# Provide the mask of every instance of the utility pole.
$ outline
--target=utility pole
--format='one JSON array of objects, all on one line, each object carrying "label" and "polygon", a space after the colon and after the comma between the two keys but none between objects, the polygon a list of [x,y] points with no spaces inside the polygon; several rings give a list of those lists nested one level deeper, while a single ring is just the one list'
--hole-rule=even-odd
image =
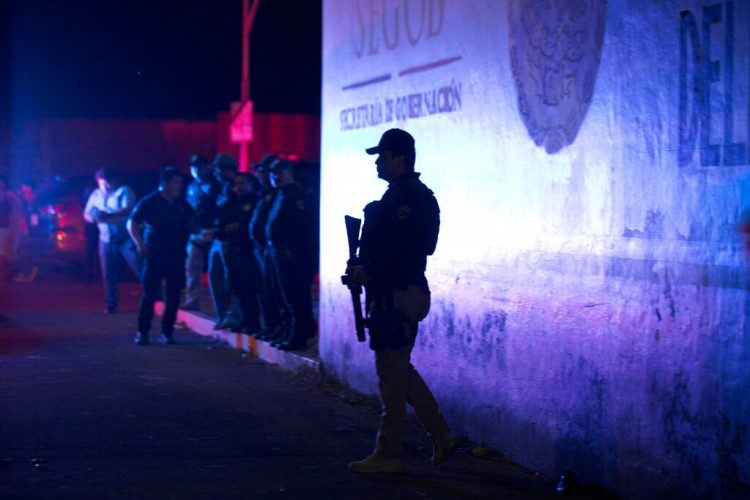
[{"label": "utility pole", "polygon": [[242,0],[242,63],[241,102],[240,109],[237,118],[245,122],[245,129],[249,131],[249,135],[245,134],[245,137],[238,141],[240,150],[239,165],[239,170],[243,172],[249,171],[249,144],[252,140],[252,113],[253,105],[250,99],[250,38],[255,17],[260,1],[261,0]]},{"label": "utility pole", "polygon": [[255,17],[260,0],[252,0],[252,5],[249,0],[243,0],[242,11],[243,15],[242,42],[242,58],[242,66],[241,99],[243,103],[249,100],[250,96],[250,37]]}]

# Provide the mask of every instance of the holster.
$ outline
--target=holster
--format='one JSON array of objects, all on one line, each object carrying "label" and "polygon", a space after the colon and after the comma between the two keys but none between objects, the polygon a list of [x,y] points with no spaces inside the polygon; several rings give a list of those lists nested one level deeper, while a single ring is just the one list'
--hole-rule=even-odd
[{"label": "holster", "polygon": [[397,349],[414,342],[417,330],[417,325],[410,326],[407,318],[404,313],[394,307],[392,286],[382,289],[368,290],[366,302],[368,315],[366,323],[369,331],[370,339],[370,348],[375,351],[380,351],[386,349]]}]

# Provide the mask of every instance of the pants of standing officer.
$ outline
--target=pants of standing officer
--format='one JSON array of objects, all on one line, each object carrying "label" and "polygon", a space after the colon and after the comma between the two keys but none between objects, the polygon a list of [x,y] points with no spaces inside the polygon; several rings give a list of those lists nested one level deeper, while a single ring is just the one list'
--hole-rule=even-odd
[{"label": "pants of standing officer", "polygon": [[239,299],[239,304],[243,314],[246,328],[253,332],[258,332],[260,328],[260,282],[258,270],[254,257],[248,249],[228,247],[226,256],[231,284]]},{"label": "pants of standing officer", "polygon": [[123,265],[122,260],[124,259],[137,276],[140,274],[140,265],[137,253],[134,244],[130,238],[120,243],[111,243],[99,241],[99,257],[104,288],[105,302],[108,309],[113,310],[117,308],[119,301],[119,296],[117,284],[120,279],[123,269]]},{"label": "pants of standing officer", "polygon": [[194,236],[190,240],[187,244],[187,257],[185,270],[186,274],[185,304],[196,308],[200,306],[201,286],[201,277],[211,244],[206,242],[193,243]]},{"label": "pants of standing officer", "polygon": [[284,252],[271,247],[271,254],[277,279],[279,283],[282,312],[282,318],[285,322],[290,341],[303,342],[314,335],[314,322],[312,314],[312,303],[311,290],[313,278],[313,273],[309,266],[300,261],[302,256],[296,256],[295,260],[287,257]]},{"label": "pants of standing officer", "polygon": [[[449,427],[439,410],[437,403],[429,388],[410,361],[410,355],[414,346],[413,342],[397,349],[383,349],[375,352],[376,364],[381,399],[383,404],[382,420],[377,434],[375,452],[385,458],[400,458],[404,438],[405,416],[407,402],[412,406],[419,421],[433,439],[438,439],[451,433]],[[404,314],[406,321],[404,325],[406,335],[429,312],[430,296],[418,287],[410,287],[406,290],[393,290],[393,306]]]},{"label": "pants of standing officer", "polygon": [[228,268],[226,261],[226,252],[227,244],[219,240],[214,240],[209,253],[208,269],[210,290],[211,295],[218,322],[222,322],[228,319],[236,319],[239,315],[237,302],[232,300],[232,292],[229,280]]},{"label": "pants of standing officer", "polygon": [[138,331],[143,334],[149,333],[153,316],[154,302],[159,299],[163,279],[166,283],[165,308],[161,325],[161,333],[171,337],[173,331],[179,304],[180,294],[185,282],[184,260],[170,256],[161,256],[157,258],[152,256],[146,258],[142,275],[143,292],[138,317]]},{"label": "pants of standing officer", "polygon": [[280,326],[280,321],[278,299],[274,286],[273,274],[274,276],[273,263],[268,248],[256,245],[254,249],[254,256],[259,274],[261,307],[263,323],[265,331],[272,331]]}]

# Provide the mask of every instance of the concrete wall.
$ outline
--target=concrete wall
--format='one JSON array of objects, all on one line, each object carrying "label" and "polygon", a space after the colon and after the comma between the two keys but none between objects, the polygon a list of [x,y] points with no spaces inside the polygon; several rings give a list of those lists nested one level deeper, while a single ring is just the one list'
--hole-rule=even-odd
[{"label": "concrete wall", "polygon": [[427,265],[434,305],[421,330],[413,360],[435,392],[455,431],[499,449],[514,461],[549,472],[574,469],[584,482],[598,481],[627,498],[678,496],[747,497],[750,493],[750,332],[746,253],[737,225],[750,203],[750,138],[748,96],[750,85],[750,2],[728,1],[579,0],[575,1],[328,0],[324,1],[321,281],[321,355],[327,367],[357,390],[376,392],[372,352],[355,341],[347,291],[338,282],[347,257],[343,214],[360,216],[363,205],[381,195],[386,185],[376,179],[373,158],[363,154],[388,127],[407,128],[417,139],[417,169],[441,201],[443,224],[438,250]]}]

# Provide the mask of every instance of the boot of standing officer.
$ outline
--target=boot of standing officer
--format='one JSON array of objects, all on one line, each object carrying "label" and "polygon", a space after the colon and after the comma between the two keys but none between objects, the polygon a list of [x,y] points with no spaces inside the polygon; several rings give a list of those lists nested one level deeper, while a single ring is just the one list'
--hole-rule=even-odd
[{"label": "boot of standing officer", "polygon": [[280,285],[281,297],[282,317],[285,321],[283,335],[275,344],[280,350],[296,350],[306,348],[308,339],[315,335],[315,327],[312,311],[312,287],[315,265],[315,244],[314,223],[311,202],[295,180],[293,167],[291,163],[285,160],[277,160],[270,167],[270,181],[279,191],[269,213],[266,229],[266,237],[272,258],[275,274]]}]

